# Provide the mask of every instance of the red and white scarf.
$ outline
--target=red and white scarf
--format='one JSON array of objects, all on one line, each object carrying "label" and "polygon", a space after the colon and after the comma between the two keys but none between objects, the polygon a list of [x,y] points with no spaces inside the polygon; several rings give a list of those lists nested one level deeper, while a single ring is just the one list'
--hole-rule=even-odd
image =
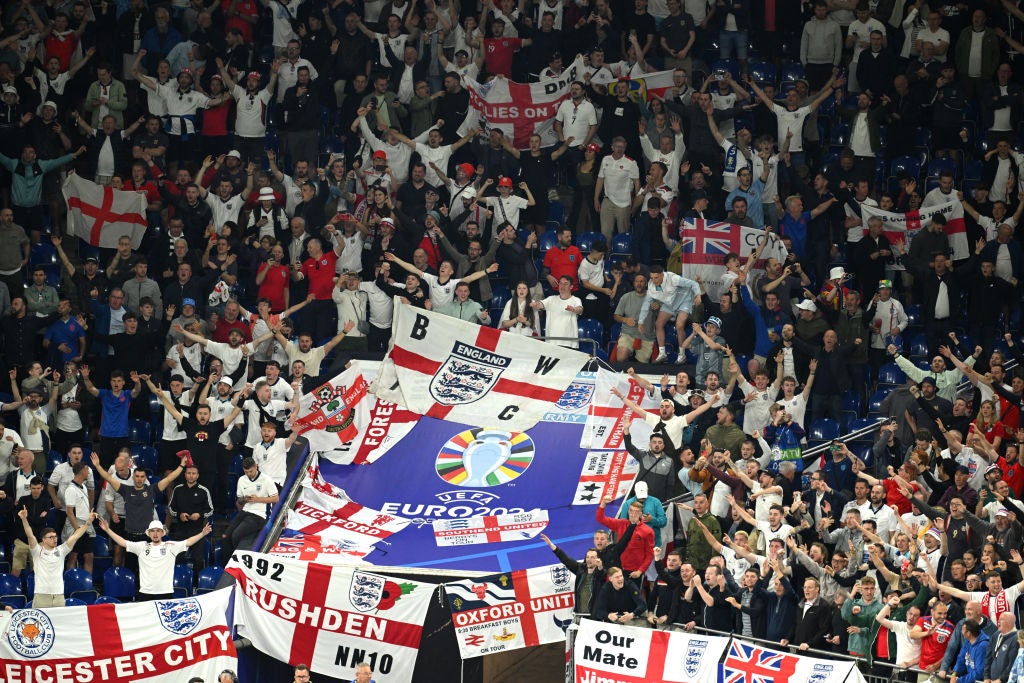
[{"label": "red and white scarf", "polygon": [[1002,613],[1010,611],[1006,591],[1003,590],[995,596],[994,595],[996,612],[994,614],[990,612],[990,603],[993,597],[990,592],[986,592],[982,598],[983,613],[994,622],[998,622],[999,617]]}]

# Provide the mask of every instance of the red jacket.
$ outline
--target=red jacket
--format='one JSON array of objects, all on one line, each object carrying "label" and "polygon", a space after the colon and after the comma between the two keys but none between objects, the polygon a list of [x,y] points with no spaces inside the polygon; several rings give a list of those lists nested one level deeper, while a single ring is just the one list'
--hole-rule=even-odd
[{"label": "red jacket", "polygon": [[[627,574],[636,571],[645,571],[654,560],[654,530],[642,521],[637,524],[625,549],[621,551],[620,558],[622,568]],[[599,505],[595,515],[597,522],[609,528],[619,537],[626,531],[630,523],[628,519],[609,518],[604,513],[604,507]]]}]

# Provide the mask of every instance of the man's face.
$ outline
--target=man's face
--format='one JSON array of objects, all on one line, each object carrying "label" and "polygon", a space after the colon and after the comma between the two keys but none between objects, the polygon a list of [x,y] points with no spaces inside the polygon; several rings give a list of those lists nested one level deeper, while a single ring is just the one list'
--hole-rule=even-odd
[{"label": "man's face", "polygon": [[593,540],[593,546],[599,550],[602,550],[609,545],[608,535],[604,531],[599,531],[594,533]]},{"label": "man's face", "polygon": [[819,592],[819,587],[816,581],[815,581],[809,579],[805,581],[803,589],[804,596],[806,601],[811,602],[815,601],[817,599]]},{"label": "man's face", "polygon": [[[358,667],[355,679],[356,683],[367,683],[371,680],[372,672],[369,666],[365,666]],[[307,674],[307,681],[308,679],[308,672]]]},{"label": "man's face", "polygon": [[197,467],[190,467],[185,470],[185,480],[188,485],[195,485],[199,478],[199,473]]},{"label": "man's face", "polygon": [[708,506],[708,502],[706,497],[701,495],[694,498],[693,502],[694,512],[699,515],[703,515],[707,512]]},{"label": "man's face", "polygon": [[144,487],[147,482],[147,478],[145,472],[141,470],[135,470],[132,475],[133,483],[136,488],[140,488]]},{"label": "man's face", "polygon": [[301,335],[298,340],[299,348],[301,352],[306,353],[312,348],[313,342],[312,338],[308,335]]}]

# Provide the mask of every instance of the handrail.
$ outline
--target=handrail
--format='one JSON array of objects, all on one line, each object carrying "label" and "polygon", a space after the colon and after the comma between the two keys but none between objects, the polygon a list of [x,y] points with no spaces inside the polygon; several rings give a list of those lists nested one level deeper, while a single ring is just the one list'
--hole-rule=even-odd
[{"label": "handrail", "polygon": [[[868,425],[849,433],[844,436],[840,436],[839,440],[845,443],[850,440],[853,440],[872,432],[879,427],[880,424],[889,418],[884,417],[878,417],[874,424]],[[803,456],[813,455],[822,453],[828,448],[830,444],[824,443],[805,450],[802,453]]]}]

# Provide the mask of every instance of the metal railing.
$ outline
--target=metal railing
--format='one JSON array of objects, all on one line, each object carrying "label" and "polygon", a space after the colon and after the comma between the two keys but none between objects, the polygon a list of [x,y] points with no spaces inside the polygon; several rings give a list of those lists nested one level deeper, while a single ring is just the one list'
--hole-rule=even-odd
[{"label": "metal railing", "polygon": [[[845,442],[858,439],[875,431],[884,422],[889,419],[885,417],[881,417],[876,419],[875,423],[853,431],[839,437],[839,441]],[[802,451],[802,457],[824,453],[829,447],[830,443],[823,443]]]}]

